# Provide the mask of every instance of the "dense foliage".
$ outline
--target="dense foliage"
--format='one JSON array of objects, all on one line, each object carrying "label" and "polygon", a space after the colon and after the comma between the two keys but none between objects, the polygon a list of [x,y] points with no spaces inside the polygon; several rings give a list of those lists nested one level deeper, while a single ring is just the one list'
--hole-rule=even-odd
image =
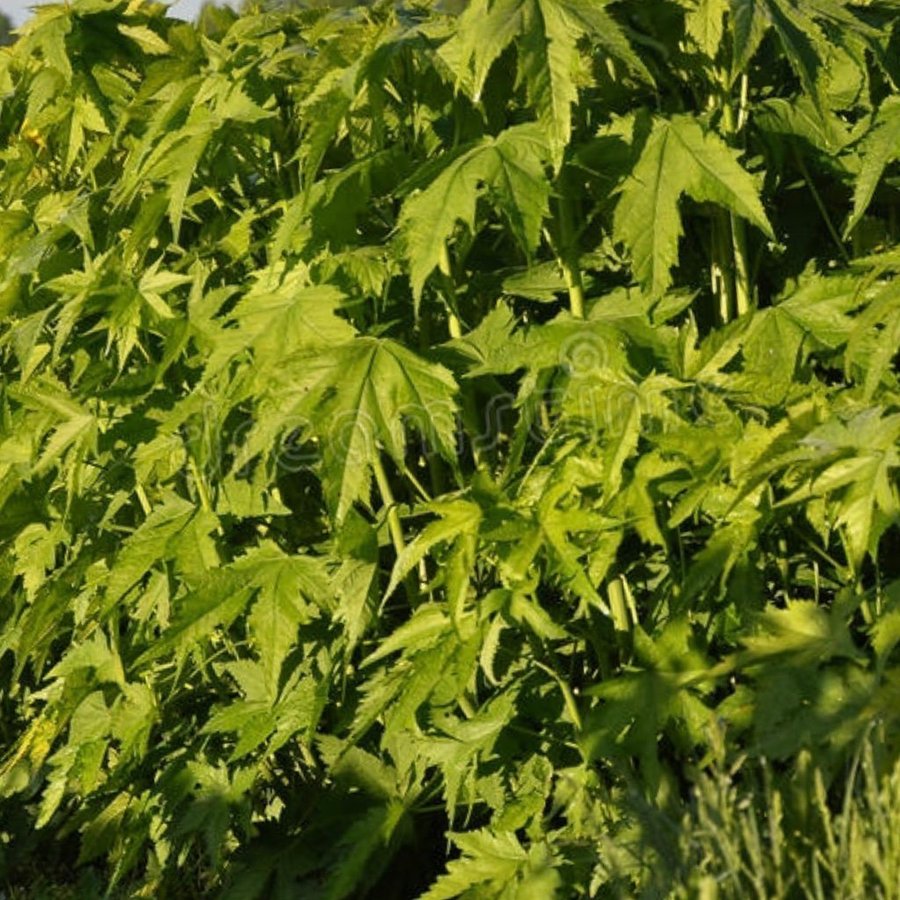
[{"label": "dense foliage", "polygon": [[[895,357],[900,340],[900,3],[894,0],[475,0],[463,5],[383,3],[349,10],[207,11],[197,27],[167,18],[161,3],[80,0],[38,10],[0,62],[0,871],[21,889],[40,869],[88,896],[272,898],[663,896],[674,890],[733,896],[898,896],[899,822],[898,776],[883,782],[896,757],[900,688],[899,389]],[[860,816],[830,820],[863,738],[875,727]],[[733,801],[743,789],[774,810],[762,826]],[[714,842],[684,843],[677,827],[686,814]],[[770,884],[759,859],[768,828],[777,865]],[[855,885],[840,861],[857,846]]]}]

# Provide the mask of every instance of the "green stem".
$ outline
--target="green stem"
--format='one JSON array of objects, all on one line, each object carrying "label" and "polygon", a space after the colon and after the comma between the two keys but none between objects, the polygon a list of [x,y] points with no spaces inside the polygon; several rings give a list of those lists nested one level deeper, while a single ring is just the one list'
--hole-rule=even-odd
[{"label": "green stem", "polygon": [[140,483],[137,483],[135,487],[135,492],[143,511],[146,516],[150,515],[152,511],[152,507],[150,503],[144,488]]},{"label": "green stem", "polygon": [[[386,518],[391,539],[395,552],[398,557],[404,552],[406,546],[397,504],[380,456],[380,452],[376,450],[372,460],[372,466],[379,492],[387,511]],[[419,595],[418,585],[412,572],[409,572],[404,579],[404,584],[410,603],[414,605]]]},{"label": "green stem", "polygon": [[712,261],[718,304],[718,319],[720,324],[726,324],[733,319],[736,306],[734,273],[733,268],[734,256],[733,247],[730,239],[730,217],[725,210],[720,209],[713,223],[713,238]]},{"label": "green stem", "polygon": [[[400,522],[400,514],[397,508],[397,503],[382,462],[380,451],[376,450],[372,458],[372,470],[375,474],[375,482],[378,486],[378,491],[387,511],[388,532],[391,536],[391,542],[398,557],[406,550],[406,542],[403,537],[403,527]],[[411,605],[415,606],[419,596],[419,587],[414,574],[410,571],[403,580],[403,584],[406,589],[406,594]]]},{"label": "green stem", "polygon": [[458,339],[462,337],[462,331],[459,319],[455,313],[449,312],[448,327],[451,338]]},{"label": "green stem", "polygon": [[736,312],[739,317],[749,311],[753,301],[752,290],[750,284],[746,244],[746,229],[744,220],[732,213],[730,219],[734,260],[734,288]]},{"label": "green stem", "polygon": [[446,481],[443,463],[440,457],[435,452],[429,452],[427,459],[430,485],[432,496],[439,496],[445,492],[446,488]]},{"label": "green stem", "polygon": [[[455,300],[455,283],[453,275],[452,264],[447,245],[445,241],[440,249],[439,268],[444,286],[446,304],[448,312],[448,328],[451,338],[459,340],[463,335],[460,319],[456,313]],[[461,390],[462,408],[464,421],[470,425],[475,435],[479,433],[479,423],[477,411],[470,391],[463,386]],[[471,445],[473,457],[476,467],[481,467],[483,460],[482,452],[473,441]]]},{"label": "green stem", "polygon": [[577,264],[572,264],[570,261],[562,260],[562,267],[568,293],[570,306],[570,311],[573,317],[579,319],[584,319],[585,315],[584,310],[584,293],[580,270]]},{"label": "green stem", "polygon": [[576,733],[581,733],[583,726],[575,697],[569,685],[555,668],[536,659],[535,663],[538,667],[550,675],[557,683],[563,696],[565,706],[573,723]]},{"label": "green stem", "polygon": [[191,455],[188,460],[189,467],[201,505],[202,509],[207,512],[212,511],[212,506],[206,485],[195,458]]},{"label": "green stem", "polygon": [[387,524],[395,552],[399,555],[404,551],[406,546],[395,498],[380,457],[380,452],[376,451],[372,459],[372,466],[378,488],[384,504],[387,510]]},{"label": "green stem", "polygon": [[608,590],[608,597],[614,628],[618,632],[628,632],[630,628],[626,596],[624,587],[621,578],[615,578],[610,582]]},{"label": "green stem", "polygon": [[451,338],[456,339],[462,337],[462,330],[460,321],[456,312],[455,303],[455,293],[451,262],[448,248],[445,241],[441,247],[439,262],[439,269],[444,283],[445,297],[448,313],[448,327]]},{"label": "green stem", "polygon": [[413,487],[419,495],[421,500],[427,503],[432,501],[433,497],[430,495],[421,482],[409,468],[408,466],[404,466],[401,473],[409,480]]},{"label": "green stem", "polygon": [[561,246],[559,250],[559,260],[563,273],[569,298],[570,312],[574,318],[581,319],[585,318],[583,281],[579,264],[579,254],[574,229],[572,208],[565,180],[560,177],[560,194],[558,202],[558,215]]},{"label": "green stem", "polygon": [[741,77],[741,84],[740,101],[738,113],[738,118],[735,131],[740,132],[746,123],[748,115],[748,103],[749,81],[748,76],[745,72]]},{"label": "green stem", "polygon": [[[730,235],[730,253],[732,261],[730,276],[730,295],[729,299],[730,311],[740,316],[750,311],[753,300],[749,271],[745,221],[731,212],[728,218],[728,228]],[[741,77],[741,93],[737,121],[735,123],[734,110],[727,95],[723,100],[723,130],[726,136],[733,139],[747,121],[747,106],[748,80],[746,74]],[[730,319],[726,318],[722,322],[726,322]]]}]

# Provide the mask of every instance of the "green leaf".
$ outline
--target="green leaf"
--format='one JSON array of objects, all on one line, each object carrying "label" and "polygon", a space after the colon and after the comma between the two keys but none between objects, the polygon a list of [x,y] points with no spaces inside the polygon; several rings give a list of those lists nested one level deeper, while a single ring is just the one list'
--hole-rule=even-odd
[{"label": "green leaf", "polygon": [[860,143],[859,150],[862,162],[855,186],[853,202],[853,211],[844,230],[845,237],[849,234],[862,218],[870,204],[876,188],[888,164],[900,158],[900,97],[890,96],[883,101],[876,114],[869,130]]},{"label": "green leaf", "polygon": [[311,285],[301,266],[286,273],[280,266],[258,272],[251,289],[235,306],[220,332],[211,336],[215,347],[207,362],[205,376],[212,377],[235,357],[249,349],[253,349],[255,370],[264,378],[267,367],[281,365],[284,359],[294,353],[332,346],[351,339],[355,332],[350,323],[335,314],[345,296],[333,285]]},{"label": "green leaf", "polygon": [[437,605],[427,604],[418,608],[410,619],[380,643],[379,647],[362,662],[362,666],[368,666],[394,653],[409,648],[424,649],[447,632],[450,622],[443,610]]},{"label": "green leaf", "polygon": [[456,541],[467,536],[476,537],[483,512],[477,504],[461,499],[451,501],[431,503],[420,508],[418,512],[432,512],[438,514],[440,518],[426,526],[416,537],[397,557],[385,595],[385,600],[389,597],[404,578],[437,544]]},{"label": "green leaf", "polygon": [[535,842],[527,851],[513,832],[492,832],[487,829],[478,831],[451,834],[452,841],[462,851],[462,857],[448,862],[446,871],[422,896],[421,900],[450,900],[457,897],[482,896],[536,900],[540,897],[553,898],[561,886],[561,879],[554,866],[550,847]]},{"label": "green leaf", "polygon": [[759,618],[759,633],[743,640],[748,653],[743,658],[744,664],[770,664],[774,658],[785,657],[793,664],[824,662],[836,656],[858,657],[858,651],[845,624],[836,611],[829,612],[808,601],[790,601],[784,609],[770,608]]},{"label": "green leaf", "polygon": [[774,137],[776,147],[784,136],[791,136],[802,139],[811,147],[830,157],[839,165],[837,154],[853,140],[854,133],[840,117],[830,110],[820,110],[807,96],[797,99],[771,98],[760,103],[754,112],[754,122],[756,126]]},{"label": "green leaf", "polygon": [[425,280],[437,266],[458,221],[475,231],[477,198],[486,193],[492,204],[503,213],[514,236],[527,254],[538,245],[542,220],[547,213],[550,189],[544,170],[547,153],[545,140],[540,129],[532,125],[519,125],[508,129],[496,137],[485,139],[469,149],[451,158],[437,177],[425,188],[407,199],[401,211],[399,223],[410,265],[410,277],[415,297],[420,297]]},{"label": "green leaf", "polygon": [[194,505],[176,496],[170,496],[148,516],[140,526],[124,542],[122,548],[114,559],[106,584],[107,605],[111,606],[117,602],[148,572],[163,559],[170,558],[190,521],[196,512]]},{"label": "green leaf", "polygon": [[850,314],[860,305],[859,282],[855,276],[839,274],[831,276],[813,276],[803,279],[799,285],[770,308],[756,311],[739,338],[744,360],[743,372],[721,378],[720,382],[737,391],[745,391],[748,396],[775,405],[783,402],[796,383],[798,369],[809,355],[822,349],[835,350],[847,342],[858,322]]},{"label": "green leaf", "polygon": [[696,647],[692,628],[685,618],[668,621],[652,638],[639,625],[634,628],[635,652],[641,667],[634,671],[627,671],[586,689],[585,693],[603,699],[603,704],[588,715],[580,741],[587,757],[618,756],[626,751],[640,757],[644,778],[652,791],[657,789],[661,773],[657,737],[674,719],[689,731],[692,743],[700,743],[714,715],[701,698],[708,667],[705,657]]},{"label": "green leaf", "polygon": [[380,855],[391,843],[396,833],[406,825],[408,812],[403,803],[394,799],[385,803],[374,806],[359,818],[344,834],[341,846],[340,860],[330,874],[322,896],[328,900],[342,900],[355,892],[359,886],[369,880],[367,876],[370,871],[380,869],[383,859]]},{"label": "green leaf", "polygon": [[825,43],[824,36],[811,15],[807,14],[803,5],[784,0],[731,0],[731,11],[733,39],[733,77],[745,71],[767,31],[771,28],[777,33],[786,57],[798,76],[806,92],[818,103],[820,95],[818,72],[822,62],[816,51],[815,43]]},{"label": "green leaf", "polygon": [[262,666],[268,698],[272,702],[277,698],[282,667],[285,659],[297,642],[298,627],[310,621],[319,605],[328,607],[329,588],[324,568],[318,560],[308,557],[286,555],[274,546],[261,545],[233,567],[239,575],[247,577],[247,583],[257,589],[258,593],[247,620],[249,634],[258,652]]},{"label": "green leaf", "polygon": [[460,18],[458,40],[461,46],[454,55],[459,68],[471,66],[474,70],[473,97],[479,100],[492,65],[512,42],[518,49],[519,78],[526,83],[529,98],[536,109],[548,142],[554,166],[558,169],[571,136],[572,106],[579,98],[575,77],[580,58],[578,43],[585,38],[598,45],[606,55],[624,62],[626,66],[652,82],[651,77],[643,63],[631,48],[622,28],[603,8],[603,4],[580,0],[474,0]]},{"label": "green leaf", "polygon": [[866,402],[870,402],[881,385],[891,383],[896,349],[900,344],[900,285],[895,281],[888,283],[875,293],[867,307],[853,320],[853,328],[846,345],[845,368],[850,376],[858,379],[857,370],[864,372],[863,397]]},{"label": "green leaf", "polygon": [[688,116],[676,116],[670,119],[657,118],[635,166],[622,187],[614,218],[614,236],[625,243],[631,251],[633,271],[640,284],[655,297],[661,295],[671,283],[671,269],[678,259],[678,240],[682,233],[682,222],[677,207],[683,193],[695,200],[713,202],[725,207],[754,224],[770,238],[774,236],[753,180],[737,161],[737,154],[713,133],[705,131],[698,122]]},{"label": "green leaf", "polygon": [[729,8],[729,0],[695,0],[693,8],[689,9],[685,16],[686,32],[709,59],[714,59],[721,45],[724,31],[724,17]]},{"label": "green leaf", "polygon": [[885,530],[900,517],[900,497],[893,472],[900,467],[900,414],[885,415],[883,410],[875,407],[860,411],[846,421],[835,418],[810,432],[802,441],[803,455],[820,467],[817,475],[805,486],[784,500],[785,505],[810,496],[826,497],[833,504],[836,523],[845,533],[849,558],[856,569],[860,566],[866,553],[876,557],[878,541]]},{"label": "green leaf", "polygon": [[135,42],[146,52],[153,55],[164,55],[171,52],[168,44],[149,27],[142,25],[131,25],[119,24],[118,31]]},{"label": "green leaf", "polygon": [[253,587],[244,583],[233,570],[226,569],[212,573],[205,582],[179,602],[171,624],[155,642],[136,658],[133,664],[133,670],[140,670],[156,659],[171,654],[183,658],[199,643],[209,639],[217,627],[226,626],[244,611],[253,592]]},{"label": "green leaf", "polygon": [[382,446],[400,468],[405,465],[407,423],[429,441],[428,452],[436,452],[448,460],[455,459],[454,431],[456,383],[450,373],[441,366],[426,361],[402,345],[389,339],[362,337],[310,356],[301,356],[285,369],[287,376],[275,392],[284,424],[305,419],[322,443],[323,478],[328,505],[338,523],[343,521],[355,501],[368,502],[373,460]]}]

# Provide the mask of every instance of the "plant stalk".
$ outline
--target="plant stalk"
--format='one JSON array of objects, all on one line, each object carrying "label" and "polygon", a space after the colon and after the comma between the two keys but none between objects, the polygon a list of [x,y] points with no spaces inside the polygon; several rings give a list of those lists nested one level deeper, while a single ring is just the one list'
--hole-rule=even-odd
[{"label": "plant stalk", "polygon": [[[398,558],[404,551],[406,546],[396,501],[380,456],[380,451],[376,450],[372,458],[372,466],[379,492],[387,511],[386,516],[388,528],[394,550]],[[419,595],[418,586],[411,571],[404,579],[404,585],[411,603],[414,605]]]},{"label": "plant stalk", "polygon": [[448,328],[451,338],[457,339],[462,337],[462,330],[460,321],[455,309],[455,294],[451,260],[446,242],[443,242],[441,248],[439,263],[439,270],[443,278],[448,316]]},{"label": "plant stalk", "polygon": [[188,464],[202,509],[206,512],[212,511],[212,506],[208,491],[205,482],[195,458],[189,454]]},{"label": "plant stalk", "polygon": [[[442,246],[439,261],[439,268],[444,286],[445,298],[448,314],[448,330],[452,339],[460,339],[463,335],[460,319],[455,311],[455,281],[453,275],[452,264],[446,241]],[[473,429],[476,436],[478,435],[479,417],[470,391],[461,388],[462,412],[465,420]],[[480,468],[483,462],[483,456],[474,439],[470,442],[475,466]]]},{"label": "plant stalk", "polygon": [[730,217],[725,210],[719,209],[713,224],[712,258],[713,280],[713,287],[718,299],[718,306],[717,310],[719,323],[724,325],[733,319],[737,305],[735,296],[736,291],[733,264],[735,255],[731,238]]},{"label": "plant stalk", "polygon": [[135,492],[145,516],[149,516],[152,512],[152,507],[142,484],[136,483],[135,488]]},{"label": "plant stalk", "polygon": [[582,731],[583,725],[576,699],[569,685],[556,669],[555,666],[548,665],[538,659],[534,663],[541,669],[551,676],[557,683],[562,693],[565,706],[572,721],[575,730],[578,734]]},{"label": "plant stalk", "polygon": [[617,577],[610,582],[608,589],[608,598],[615,631],[627,633],[630,629],[628,609],[624,586],[621,577]]},{"label": "plant stalk", "polygon": [[579,261],[578,244],[575,233],[572,207],[568,189],[567,179],[562,174],[559,181],[558,216],[560,246],[558,250],[558,258],[563,274],[568,294],[570,311],[573,318],[584,319],[585,314],[584,290]]},{"label": "plant stalk", "polygon": [[744,220],[732,213],[730,217],[730,224],[732,240],[734,263],[734,289],[735,307],[738,318],[749,311],[753,302],[753,297],[750,282],[746,241],[746,226]]},{"label": "plant stalk", "polygon": [[562,267],[568,293],[571,313],[574,318],[585,319],[584,304],[584,293],[580,270],[577,264],[567,260],[562,260]]},{"label": "plant stalk", "polygon": [[376,451],[372,459],[372,466],[378,488],[384,504],[387,509],[387,522],[393,545],[395,550],[398,555],[404,551],[406,546],[395,498],[380,457],[380,452]]},{"label": "plant stalk", "polygon": [[[727,225],[730,235],[730,254],[732,259],[731,274],[730,314],[743,315],[749,311],[754,300],[750,279],[747,248],[746,227],[744,220],[733,213],[729,213]],[[746,122],[747,109],[748,80],[746,74],[741,77],[741,94],[737,122],[735,122],[734,110],[727,97],[723,103],[723,129],[726,136],[733,139]],[[732,317],[723,318],[723,324]]]}]

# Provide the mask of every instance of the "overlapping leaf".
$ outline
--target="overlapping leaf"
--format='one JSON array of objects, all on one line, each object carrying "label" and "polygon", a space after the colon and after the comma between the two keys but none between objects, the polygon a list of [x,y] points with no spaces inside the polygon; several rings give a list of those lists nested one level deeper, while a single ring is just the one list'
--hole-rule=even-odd
[{"label": "overlapping leaf", "polygon": [[678,207],[682,195],[724,206],[753,224],[773,239],[774,233],[759,198],[758,190],[751,176],[740,165],[734,152],[718,137],[689,117],[677,116],[670,119],[656,119],[635,166],[622,187],[614,218],[614,235],[631,250],[633,271],[640,284],[654,296],[660,295],[671,283],[671,269],[678,260],[678,242],[682,232],[682,222]]},{"label": "overlapping leaf", "polygon": [[547,211],[550,189],[544,170],[547,152],[542,130],[530,125],[512,127],[494,138],[487,139],[449,160],[438,176],[420,192],[414,194],[405,202],[400,218],[406,253],[409,259],[413,292],[418,297],[429,274],[437,267],[457,224],[461,223],[475,231],[477,197],[485,193],[506,218],[513,234],[526,253],[533,251],[538,242],[542,220]]}]

